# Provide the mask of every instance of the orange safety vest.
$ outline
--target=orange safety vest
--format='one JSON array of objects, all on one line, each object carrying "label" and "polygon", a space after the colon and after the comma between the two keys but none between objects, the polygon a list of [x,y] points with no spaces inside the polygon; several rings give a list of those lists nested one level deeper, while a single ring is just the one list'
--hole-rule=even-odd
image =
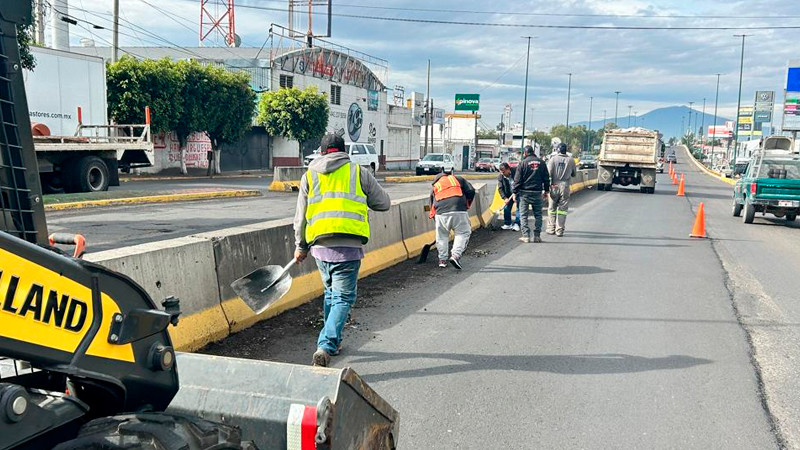
[{"label": "orange safety vest", "polygon": [[433,185],[434,193],[434,197],[437,202],[447,198],[463,196],[461,185],[455,176],[452,175],[448,175],[441,178]]}]

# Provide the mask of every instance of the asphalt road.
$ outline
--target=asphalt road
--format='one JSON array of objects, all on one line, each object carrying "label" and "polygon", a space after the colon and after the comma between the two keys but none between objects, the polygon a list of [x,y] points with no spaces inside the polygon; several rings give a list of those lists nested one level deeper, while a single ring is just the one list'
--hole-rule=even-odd
[{"label": "asphalt road", "polygon": [[[744,224],[742,218],[732,217],[732,186],[703,174],[692,163],[680,166],[687,171],[687,198],[695,210],[701,200],[705,202],[707,226],[713,249],[722,264],[728,294],[733,300],[740,320],[747,330],[754,361],[759,368],[766,404],[787,447],[800,449],[800,376],[800,305],[797,301],[800,293],[800,223],[788,223],[783,219],[757,214],[754,224]],[[688,162],[687,156],[682,156],[682,162]]]},{"label": "asphalt road", "polygon": [[[249,189],[262,189],[262,197],[240,198],[161,204],[148,204],[47,212],[48,232],[82,233],[86,238],[88,251],[91,252],[186,236],[197,233],[290,217],[294,216],[297,194],[270,192],[266,190],[270,182],[262,178],[242,178],[238,179],[159,181],[141,181],[129,182],[132,190],[162,190],[169,186],[176,189],[219,187]],[[429,193],[430,183],[391,183],[383,184],[393,200]],[[474,180],[473,184],[486,183],[495,186],[495,180]]]},{"label": "asphalt road", "polygon": [[[663,174],[655,195],[640,194],[638,190],[588,191],[575,196],[564,238],[545,236],[544,244],[519,244],[516,232],[480,232],[469,248],[463,272],[436,268],[432,258],[426,266],[405,263],[363,280],[341,355],[332,359],[335,367],[351,366],[401,413],[400,449],[555,448],[777,448],[779,442],[760,390],[761,369],[754,367],[748,333],[741,327],[728,285],[730,278],[718,253],[719,241],[690,239],[695,197],[679,198]],[[265,322],[205,349],[210,353],[308,364],[318,329],[319,302],[303,307],[308,318],[295,311]],[[706,190],[722,199],[725,185],[712,191],[711,181],[689,172],[689,192]],[[711,233],[717,235],[718,207],[712,205]],[[788,320],[771,331],[795,330],[797,320]],[[777,226],[764,226],[765,233],[796,232]],[[733,238],[723,244],[735,247],[741,243]],[[757,261],[763,272],[772,265]],[[779,269],[783,271],[798,271],[794,265]],[[762,248],[754,238],[751,250]]]}]

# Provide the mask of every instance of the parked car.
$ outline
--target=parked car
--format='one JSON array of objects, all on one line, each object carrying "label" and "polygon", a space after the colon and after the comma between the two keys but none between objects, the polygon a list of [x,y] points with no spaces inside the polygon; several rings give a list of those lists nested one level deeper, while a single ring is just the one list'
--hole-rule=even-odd
[{"label": "parked car", "polygon": [[[377,153],[373,144],[347,143],[345,145],[351,161],[361,166],[370,168],[373,174],[378,171],[379,161]],[[321,149],[319,148],[304,158],[304,166],[308,167],[310,163],[321,155]]]},{"label": "parked car", "polygon": [[475,172],[494,172],[496,169],[493,160],[490,158],[481,158],[476,162],[475,167]]},{"label": "parked car", "polygon": [[416,174],[419,175],[441,173],[446,169],[450,170],[454,170],[455,167],[452,155],[444,153],[430,153],[416,163]]},{"label": "parked car", "polygon": [[499,158],[493,158],[492,160],[496,171],[500,171],[500,166],[502,163],[501,159]]},{"label": "parked car", "polygon": [[727,178],[731,178],[733,175],[733,171],[731,167],[727,164],[718,164],[713,167],[713,171],[717,172],[723,176]]},{"label": "parked car", "polygon": [[734,196],[732,210],[733,216],[738,217],[743,215],[743,223],[752,223],[757,212],[764,214],[768,213],[780,218],[784,216],[787,222],[794,222],[800,210],[800,157],[788,154],[782,156],[774,156],[768,155],[760,156],[749,164],[742,178],[738,180],[734,188]]},{"label": "parked car", "polygon": [[596,158],[594,155],[582,155],[579,160],[578,165],[578,169],[589,169],[597,167]]},{"label": "parked car", "polygon": [[507,162],[511,168],[515,168],[519,166],[520,160],[519,159],[515,157],[510,157]]},{"label": "parked car", "polygon": [[666,162],[669,163],[673,163],[677,164],[677,158],[675,153],[671,153],[666,156]]}]

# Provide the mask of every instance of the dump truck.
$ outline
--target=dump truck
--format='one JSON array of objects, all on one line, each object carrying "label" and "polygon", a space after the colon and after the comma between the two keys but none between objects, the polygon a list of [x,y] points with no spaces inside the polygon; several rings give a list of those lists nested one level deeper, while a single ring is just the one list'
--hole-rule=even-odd
[{"label": "dump truck", "polygon": [[33,129],[34,143],[42,186],[45,193],[106,191],[109,186],[119,186],[119,172],[129,172],[132,168],[149,166],[153,164],[154,144],[148,119],[145,124],[108,124],[107,113],[105,61],[101,58],[48,48],[34,47],[30,49],[37,62],[35,69],[23,71],[27,96],[29,100],[29,115]]},{"label": "dump truck", "polygon": [[[200,450],[223,449],[395,449],[398,437],[398,413],[352,370],[314,367],[176,352],[167,328],[177,325],[180,319],[180,298],[153,299],[132,279],[81,258],[87,245],[81,235],[59,234],[48,235],[33,139],[17,45],[17,25],[31,20],[31,1],[0,2],[0,101],[0,192],[0,390],[0,449],[55,449]],[[69,254],[55,247],[59,244],[75,247]]]},{"label": "dump truck", "polygon": [[642,128],[611,129],[605,133],[597,163],[598,175],[598,190],[611,190],[613,185],[630,186],[639,186],[641,192],[651,194],[655,193],[657,160],[661,145],[659,132]]}]

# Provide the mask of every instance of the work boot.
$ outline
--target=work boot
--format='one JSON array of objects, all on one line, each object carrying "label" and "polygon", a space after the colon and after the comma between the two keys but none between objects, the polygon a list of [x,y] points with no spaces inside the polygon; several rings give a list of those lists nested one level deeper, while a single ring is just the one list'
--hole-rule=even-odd
[{"label": "work boot", "polygon": [[522,237],[520,237],[519,240],[524,243],[530,243],[530,238],[526,236]]},{"label": "work boot", "polygon": [[541,237],[539,235],[535,235],[533,241],[535,243],[542,243]]},{"label": "work boot", "polygon": [[441,259],[439,261],[438,267],[441,268],[446,268],[447,266],[447,260]]},{"label": "work boot", "polygon": [[463,268],[460,262],[460,257],[455,257],[455,256],[450,258],[450,264],[458,270],[462,270]]},{"label": "work boot", "polygon": [[312,365],[322,367],[328,367],[331,357],[324,349],[318,348],[315,352],[312,357]]}]

